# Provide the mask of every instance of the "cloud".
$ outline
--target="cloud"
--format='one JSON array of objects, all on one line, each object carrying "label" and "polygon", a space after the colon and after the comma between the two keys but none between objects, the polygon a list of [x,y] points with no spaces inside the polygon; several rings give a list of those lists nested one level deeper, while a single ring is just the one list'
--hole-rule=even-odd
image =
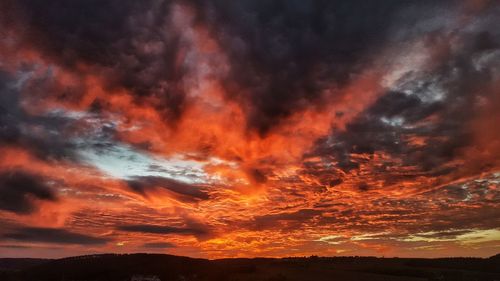
[{"label": "cloud", "polygon": [[[225,84],[231,94],[244,103],[249,128],[265,135],[282,121],[294,113],[308,107],[319,106],[328,99],[340,99],[342,96],[324,96],[325,91],[332,87],[340,87],[346,84],[364,68],[372,62],[374,57],[385,45],[393,25],[398,23],[394,21],[394,15],[407,5],[399,1],[374,2],[358,1],[343,2],[313,1],[281,2],[277,1],[266,3],[251,1],[243,1],[228,3],[221,1],[211,1],[203,3],[200,13],[205,16],[213,29],[225,31],[217,33],[216,37],[221,46],[225,46],[231,65],[232,71]],[[425,9],[433,7],[428,0],[414,6],[412,17],[421,15]]]},{"label": "cloud", "polygon": [[69,231],[65,229],[30,227],[21,227],[16,229],[12,232],[7,232],[0,237],[5,240],[12,240],[22,242],[48,243],[59,244],[95,245],[101,245],[111,240],[110,239],[101,237],[96,237]]},{"label": "cloud", "polygon": [[[489,110],[491,104],[497,104],[497,98],[491,88],[498,84],[498,69],[486,62],[483,67],[477,67],[474,58],[483,57],[498,51],[499,36],[495,36],[488,23],[487,19],[471,32],[460,31],[451,38],[456,41],[454,50],[446,37],[452,35],[444,35],[428,47],[431,53],[436,49],[447,48],[440,58],[433,61],[429,67],[420,70],[415,69],[401,76],[388,91],[346,125],[344,130],[333,128],[329,136],[318,140],[310,156],[319,156],[332,165],[332,172],[340,175],[363,169],[372,169],[373,180],[383,180],[382,186],[388,186],[419,177],[438,178],[451,180],[480,174],[479,170],[492,172],[499,168],[498,161],[488,156],[493,151],[497,151],[496,142],[488,141],[488,146],[481,150],[490,152],[465,154],[484,145],[479,143],[482,135],[490,119],[483,117],[482,112]],[[375,165],[375,156],[388,158]],[[457,161],[465,161],[471,164],[466,166],[456,165]],[[482,158],[482,163],[471,160],[476,158]],[[486,37],[489,44],[482,43]],[[488,134],[490,141],[492,136]]]},{"label": "cloud", "polygon": [[52,201],[56,201],[57,197],[50,187],[46,182],[46,179],[20,170],[14,170],[12,171],[4,171],[0,172],[0,209],[20,214],[28,214],[32,212],[36,209],[36,205],[35,200]]},{"label": "cloud", "polygon": [[450,230],[452,231],[433,232],[427,233],[423,233],[415,234],[415,236],[417,236],[427,238],[446,239],[452,239],[458,237],[456,236],[464,235],[475,231],[471,230]]},{"label": "cloud", "polygon": [[170,234],[181,235],[190,235],[194,236],[198,238],[202,238],[211,235],[210,229],[206,226],[197,223],[195,224],[189,224],[184,227],[180,227],[157,225],[142,224],[136,225],[122,225],[117,227],[117,230],[128,232],[142,233],[149,234],[162,234],[166,235]]},{"label": "cloud", "polygon": [[[347,251],[356,254],[378,254],[391,248],[410,256],[416,242],[397,240],[402,237],[443,240],[446,252],[485,255],[493,248],[470,249],[451,241],[468,233],[453,233],[458,229],[494,229],[498,218],[500,155],[498,120],[500,35],[497,30],[499,6],[495,2],[470,10],[469,1],[323,1],[161,1],[67,1],[9,0],[0,2],[0,50],[0,170],[10,169],[0,177],[0,220],[23,225],[58,225],[61,229],[29,232],[16,227],[5,236],[47,240],[53,236],[113,233],[114,240],[146,247],[170,247],[149,238],[164,235],[175,236],[174,253],[214,257],[244,255],[336,254]],[[37,182],[13,189],[8,173]],[[57,194],[51,190],[53,183],[63,183]],[[73,247],[62,245],[62,251],[73,252]],[[70,232],[76,226],[85,233]],[[113,251],[111,243],[102,247]],[[20,166],[25,174],[16,174]],[[185,219],[196,218],[197,224]]]},{"label": "cloud", "polygon": [[[215,62],[208,60],[207,67],[213,68],[210,79],[221,78],[227,93],[225,97],[240,104],[246,115],[246,124],[249,130],[265,135],[294,113],[310,107],[320,107],[329,99],[341,99],[342,94],[324,95],[327,90],[344,86],[369,65],[390,37],[396,15],[409,5],[398,0],[381,3],[310,1],[265,3],[250,1],[227,3],[219,1],[144,1],[139,4],[133,1],[81,2],[69,5],[63,1],[57,1],[50,5],[37,1],[18,1],[16,10],[26,27],[26,39],[47,57],[65,68],[80,72],[79,64],[91,65],[94,71],[99,71],[109,88],[127,88],[132,93],[134,103],[138,105],[147,104],[169,121],[168,125],[175,125],[189,108],[189,91],[200,69],[192,70],[195,62],[205,64],[203,56],[209,54]],[[208,40],[194,38],[186,30],[197,32],[201,28],[206,29],[213,43],[224,47],[222,51],[231,71],[217,76],[217,67],[224,68],[216,52],[203,50]],[[414,5],[408,21],[417,18],[438,5],[430,1],[422,1]],[[106,101],[97,96],[92,104],[106,107]],[[78,99],[79,95],[75,94],[63,98]],[[195,48],[201,48],[201,54],[196,54]],[[81,11],[85,11],[85,17],[81,17]]]},{"label": "cloud", "polygon": [[0,247],[5,248],[20,249],[29,249],[32,247],[20,245],[0,245]]},{"label": "cloud", "polygon": [[209,200],[209,194],[205,191],[203,187],[199,185],[185,183],[171,179],[162,177],[152,176],[138,176],[126,182],[133,191],[143,195],[147,195],[148,191],[153,191],[158,188],[168,190],[174,193],[174,195],[181,200],[185,201],[202,200]]},{"label": "cloud", "polygon": [[249,223],[250,228],[255,229],[261,230],[273,228],[279,229],[285,231],[288,229],[293,229],[300,228],[303,223],[306,223],[312,219],[316,216],[321,216],[322,212],[321,210],[311,209],[301,209],[294,212],[263,215],[261,216],[256,216],[253,221]]},{"label": "cloud", "polygon": [[173,244],[168,242],[152,242],[150,243],[145,243],[141,246],[145,248],[156,249],[164,249],[177,247]]},{"label": "cloud", "polygon": [[73,123],[70,118],[56,114],[46,115],[42,114],[38,115],[29,113],[21,104],[24,100],[22,90],[25,86],[25,81],[30,79],[31,71],[27,70],[16,76],[14,76],[0,69],[0,145],[20,147],[31,152],[39,158],[47,160],[76,159],[74,152],[75,144],[71,142],[67,134]]},{"label": "cloud", "polygon": [[[24,37],[46,58],[71,71],[79,72],[81,64],[93,67],[95,71],[99,71],[109,88],[126,88],[134,94],[135,101],[153,105],[160,114],[166,118],[177,119],[181,115],[185,98],[185,94],[179,84],[184,71],[175,67],[177,57],[183,47],[179,34],[164,30],[166,20],[171,6],[169,1],[146,1],[139,3],[132,1],[108,1],[104,3],[96,1],[80,2],[69,5],[63,1],[57,1],[49,5],[38,1],[17,1],[9,12],[17,14],[21,25],[26,27]],[[75,88],[71,96],[52,92],[62,101],[79,101],[85,98],[86,88],[84,83]],[[92,101],[94,108],[106,109],[107,101],[98,97]],[[87,15],[83,18],[82,11]]]}]

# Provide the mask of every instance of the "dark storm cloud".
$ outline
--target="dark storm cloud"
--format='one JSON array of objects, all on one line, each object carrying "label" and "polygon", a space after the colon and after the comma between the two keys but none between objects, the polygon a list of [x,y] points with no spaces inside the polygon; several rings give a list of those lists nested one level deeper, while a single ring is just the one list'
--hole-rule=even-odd
[{"label": "dark storm cloud", "polygon": [[[461,157],[463,150],[473,146],[475,132],[472,124],[489,104],[495,104],[495,90],[490,89],[498,80],[498,67],[486,61],[483,66],[478,66],[477,58],[487,56],[499,50],[500,35],[493,32],[487,23],[473,32],[461,34],[461,44],[459,48],[446,54],[442,62],[436,62],[437,66],[429,72],[418,75],[414,73],[408,73],[398,87],[405,92],[389,91],[347,125],[345,131],[334,130],[330,136],[318,141],[315,150],[311,155],[317,155],[336,163],[335,167],[348,172],[369,160],[352,158],[352,154],[363,154],[372,155],[377,152],[388,154],[402,162],[398,163],[387,162],[375,168],[379,174],[386,175],[399,171],[398,166],[414,167],[413,176],[425,175],[432,177],[450,174],[459,169],[446,164]],[[386,183],[395,182],[405,178],[410,180],[412,173],[387,175]],[[485,159],[483,166],[493,165],[494,159]],[[488,44],[484,43],[486,37]]]},{"label": "dark storm cloud", "polygon": [[[309,106],[319,106],[322,100],[322,93],[327,87],[342,86],[369,64],[372,58],[383,46],[389,37],[389,32],[394,24],[409,24],[417,16],[422,14],[425,8],[429,8],[430,1],[256,1],[209,1],[204,3],[206,14],[206,20],[212,24],[218,39],[230,57],[232,72],[226,84],[231,94],[236,95],[247,103],[248,125],[263,135],[283,118],[299,110]],[[413,13],[402,23],[393,21],[395,15],[403,7],[412,7]]]},{"label": "dark storm cloud", "polygon": [[93,245],[97,245],[104,244],[110,240],[108,238],[96,237],[91,236],[77,233],[73,232],[63,229],[49,228],[27,227],[21,227],[16,229],[12,232],[7,232],[0,237],[5,240],[13,240],[21,242],[38,242],[43,243],[66,244]]},{"label": "dark storm cloud", "polygon": [[[398,92],[389,92],[381,97],[376,103],[347,125],[346,130],[342,132],[334,132],[328,140],[322,140],[315,153],[327,157],[332,156],[333,160],[337,161],[337,167],[347,172],[358,167],[360,163],[350,157],[351,153],[362,154],[372,154],[376,152],[387,152],[394,155],[407,154],[414,157],[414,163],[424,160],[425,169],[430,169],[450,159],[453,148],[448,138],[455,137],[447,135],[455,132],[441,128],[439,124],[430,124],[425,127],[415,128],[408,125],[422,120],[444,108],[445,104],[441,102],[426,104],[414,95],[408,95]],[[435,151],[435,153],[425,153],[425,157],[420,157],[422,152],[420,148],[413,147],[406,137],[412,135],[427,137],[437,137],[442,136],[446,138],[446,143],[432,142],[427,149]],[[467,140],[462,138],[456,138],[456,145]],[[443,127],[447,125],[442,123]]]},{"label": "dark storm cloud", "polygon": [[[63,64],[73,67],[80,61],[91,62],[112,66],[114,55],[111,51],[116,50],[118,41],[131,34],[126,25],[129,18],[135,9],[142,7],[151,7],[152,1],[143,1],[143,5],[134,4],[135,1],[119,1],[115,0],[107,1],[74,1],[70,3],[58,0],[50,2],[35,0],[22,0],[16,2],[19,11],[31,30],[26,31],[36,37],[34,42],[50,56],[56,58]],[[37,30],[43,30],[44,34],[36,35]]]},{"label": "dark storm cloud", "polygon": [[[168,25],[172,17],[171,11],[173,3],[186,4],[195,11],[195,24],[201,24],[210,30],[212,38],[218,42],[223,52],[228,55],[231,71],[224,83],[230,97],[242,103],[247,115],[247,127],[264,135],[284,118],[299,110],[312,106],[321,106],[324,89],[342,86],[363,69],[384,45],[394,25],[411,26],[417,18],[436,5],[433,1],[312,1],[130,1],[56,1],[25,0],[17,2],[17,7],[26,25],[27,39],[46,55],[61,65],[74,70],[79,63],[95,66],[110,87],[125,87],[134,93],[136,104],[149,103],[172,123],[183,114],[187,97],[181,84],[187,70],[185,65],[179,66],[179,58],[187,47],[179,33],[169,29]],[[412,11],[404,18],[394,22],[395,15],[403,8]],[[93,105],[98,108],[105,104],[97,99]],[[60,98],[75,98],[76,94]]]},{"label": "dark storm cloud", "polygon": [[181,200],[186,201],[201,200],[205,200],[209,199],[209,195],[203,188],[203,187],[195,184],[191,184],[185,183],[171,179],[162,177],[150,176],[144,176],[140,177],[134,177],[134,179],[127,181],[128,186],[134,191],[138,193],[143,195],[147,195],[147,192],[159,188],[171,191]]},{"label": "dark storm cloud", "polygon": [[[50,3],[37,0],[23,0],[16,3],[22,19],[27,26],[26,36],[31,43],[47,57],[59,65],[75,71],[81,63],[94,67],[106,81],[108,88],[124,87],[132,91],[135,95],[137,103],[148,102],[151,98],[160,102],[151,104],[165,117],[175,119],[181,115],[185,94],[179,85],[184,70],[175,68],[176,55],[183,50],[178,35],[165,29],[170,6],[168,1],[83,1],[70,2],[57,0]],[[92,106],[94,110],[102,107],[107,102],[96,99]],[[79,95],[76,92],[70,95],[60,95],[61,99],[78,99]]]},{"label": "dark storm cloud", "polygon": [[172,248],[176,247],[174,244],[166,242],[152,242],[150,243],[146,243],[142,245],[144,248],[157,249],[161,249]]},{"label": "dark storm cloud", "polygon": [[203,237],[210,235],[210,231],[208,227],[202,225],[195,223],[197,224],[190,224],[184,227],[179,227],[156,225],[149,225],[145,224],[135,225],[126,225],[118,226],[117,230],[128,232],[142,233],[151,234],[162,234],[166,235],[170,234],[185,235],[192,235],[198,238]]},{"label": "dark storm cloud", "polygon": [[20,214],[28,214],[32,212],[37,208],[33,199],[48,201],[56,201],[56,195],[46,183],[44,179],[36,175],[30,174],[26,172],[13,170],[15,171],[4,171],[0,172],[0,210],[4,210]]},{"label": "dark storm cloud", "polygon": [[38,116],[29,114],[22,106],[22,96],[21,89],[25,80],[29,79],[32,70],[28,69],[14,77],[0,69],[0,146],[10,146],[21,147],[28,150],[38,157],[45,160],[56,159],[76,159],[74,152],[75,146],[64,137],[64,131],[71,126],[71,119],[57,114],[53,114]]},{"label": "dark storm cloud", "polygon": [[115,124],[100,119],[99,115],[94,113],[83,116],[78,116],[78,112],[59,110],[50,110],[44,109],[34,112],[26,108],[40,109],[37,104],[41,102],[40,97],[35,96],[34,91],[51,91],[50,84],[54,78],[49,71],[41,77],[34,75],[37,70],[35,65],[26,66],[14,74],[5,72],[0,67],[0,148],[4,147],[15,148],[25,150],[35,157],[48,162],[60,162],[69,161],[78,163],[82,161],[78,151],[87,147],[97,151],[109,150],[116,145],[115,138]]}]

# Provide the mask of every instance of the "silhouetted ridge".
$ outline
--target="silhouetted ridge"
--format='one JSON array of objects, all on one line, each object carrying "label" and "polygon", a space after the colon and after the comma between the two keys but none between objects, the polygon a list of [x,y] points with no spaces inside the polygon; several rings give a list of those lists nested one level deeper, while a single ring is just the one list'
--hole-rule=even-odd
[{"label": "silhouetted ridge", "polygon": [[[55,260],[46,260],[37,264],[19,271],[0,271],[0,281],[116,281],[143,280],[180,281],[302,281],[316,281],[338,280],[342,281],[365,280],[376,281],[387,280],[396,281],[433,280],[466,281],[470,280],[487,281],[500,280],[500,262],[499,255],[488,258],[450,258],[428,259],[360,257],[294,257],[277,259],[269,258],[244,258],[211,260],[159,254],[103,254],[72,257]],[[16,263],[11,259],[10,264]]]},{"label": "silhouetted ridge", "polygon": [[20,270],[34,266],[46,263],[50,261],[50,259],[25,258],[0,258],[0,270]]}]

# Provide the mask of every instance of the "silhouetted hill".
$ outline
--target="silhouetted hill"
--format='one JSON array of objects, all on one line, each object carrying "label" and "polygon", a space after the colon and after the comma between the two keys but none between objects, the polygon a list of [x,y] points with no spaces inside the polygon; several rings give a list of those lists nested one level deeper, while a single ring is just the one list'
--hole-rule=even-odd
[{"label": "silhouetted hill", "polygon": [[19,271],[5,271],[0,274],[0,280],[5,281],[85,281],[119,281],[130,280],[134,276],[155,276],[164,281],[292,281],[306,280],[311,281],[337,280],[342,281],[366,280],[373,281],[422,281],[427,280],[474,281],[489,281],[500,280],[500,261],[497,256],[485,259],[478,258],[407,259],[403,258],[349,257],[321,257],[272,259],[268,258],[242,259],[228,259],[210,260],[158,254],[130,254],[126,255],[106,254],[74,257],[55,260],[41,260]]},{"label": "silhouetted hill", "polygon": [[20,280],[92,280],[126,280],[135,275],[157,275],[163,280],[175,280],[176,277],[197,274],[210,274],[212,267],[208,260],[168,255],[152,254],[136,254],[126,255],[106,254],[104,255],[95,255],[74,257],[55,260],[39,266],[35,266],[22,272]]},{"label": "silhouetted hill", "polygon": [[500,260],[500,254],[496,254],[496,255],[490,257],[489,259],[496,260]]},{"label": "silhouetted hill", "polygon": [[0,270],[19,270],[37,265],[39,265],[47,262],[51,260],[47,259],[25,258],[0,258]]}]

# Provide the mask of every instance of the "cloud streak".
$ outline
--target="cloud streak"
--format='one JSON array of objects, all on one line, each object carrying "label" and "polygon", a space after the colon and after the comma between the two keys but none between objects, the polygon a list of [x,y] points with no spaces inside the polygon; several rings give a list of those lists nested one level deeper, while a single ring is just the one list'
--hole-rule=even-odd
[{"label": "cloud streak", "polygon": [[45,183],[43,178],[21,171],[4,171],[0,173],[0,209],[20,214],[28,214],[34,211],[36,207],[35,200],[56,201],[57,197],[50,187]]},{"label": "cloud streak", "polygon": [[59,244],[66,244],[89,245],[100,245],[104,244],[109,241],[109,239],[100,237],[96,237],[77,233],[65,230],[66,229],[43,228],[29,227],[21,227],[12,232],[5,233],[1,237],[5,240],[12,240],[22,242],[27,242]]}]

